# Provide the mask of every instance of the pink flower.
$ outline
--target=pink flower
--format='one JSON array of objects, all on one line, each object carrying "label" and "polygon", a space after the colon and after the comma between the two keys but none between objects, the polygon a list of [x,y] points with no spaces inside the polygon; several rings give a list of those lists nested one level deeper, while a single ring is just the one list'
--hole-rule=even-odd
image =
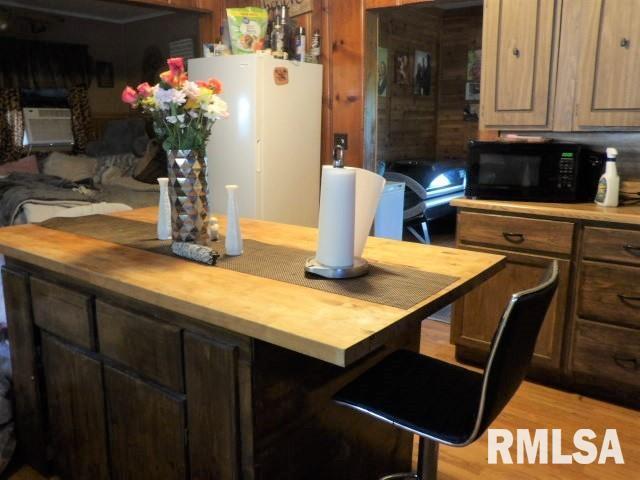
[{"label": "pink flower", "polygon": [[175,77],[179,77],[183,73],[185,69],[184,65],[184,61],[182,57],[177,57],[173,58],[168,58],[167,63],[171,72]]},{"label": "pink flower", "polygon": [[141,96],[142,98],[146,98],[152,95],[152,91],[151,87],[148,82],[144,82],[137,86],[137,94]]},{"label": "pink flower", "polygon": [[133,106],[138,100],[138,95],[136,91],[137,90],[135,90],[129,86],[126,86],[121,95],[121,100],[125,103],[129,104]]}]

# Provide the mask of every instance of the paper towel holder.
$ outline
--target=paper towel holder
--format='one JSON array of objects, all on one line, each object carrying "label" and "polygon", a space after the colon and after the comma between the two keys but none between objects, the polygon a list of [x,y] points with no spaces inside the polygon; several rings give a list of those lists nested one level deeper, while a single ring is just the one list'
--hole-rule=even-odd
[{"label": "paper towel holder", "polygon": [[343,279],[359,277],[368,273],[369,269],[369,263],[364,259],[360,257],[354,257],[352,266],[338,267],[331,267],[322,264],[312,257],[307,259],[305,265],[305,271],[323,277],[333,279]]},{"label": "paper towel holder", "polygon": [[[362,276],[368,273],[369,265],[367,261],[360,257],[354,257],[352,266],[337,267],[333,267],[325,265],[319,262],[314,256],[306,260],[305,267],[305,271],[312,274],[332,279],[344,279]],[[333,168],[344,168],[344,147],[337,143],[333,151]]]}]

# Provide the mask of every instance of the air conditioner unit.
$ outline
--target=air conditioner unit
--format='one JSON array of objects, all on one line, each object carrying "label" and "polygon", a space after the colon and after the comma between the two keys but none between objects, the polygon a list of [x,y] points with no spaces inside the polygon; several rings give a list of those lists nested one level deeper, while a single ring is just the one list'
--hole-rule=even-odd
[{"label": "air conditioner unit", "polygon": [[38,147],[47,146],[69,146],[74,144],[74,140],[72,131],[71,112],[69,108],[26,108],[23,110],[25,123],[24,146]]}]

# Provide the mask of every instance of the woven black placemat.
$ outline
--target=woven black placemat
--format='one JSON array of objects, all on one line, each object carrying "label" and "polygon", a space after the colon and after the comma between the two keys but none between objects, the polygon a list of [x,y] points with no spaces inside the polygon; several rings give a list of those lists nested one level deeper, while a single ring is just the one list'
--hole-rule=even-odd
[{"label": "woven black placemat", "polygon": [[[243,273],[302,286],[362,300],[404,309],[408,309],[455,282],[459,278],[421,270],[408,266],[371,263],[368,275],[354,279],[332,280],[308,274],[304,271],[305,260],[314,255],[314,252],[245,239],[244,244],[244,254],[240,256],[224,256],[224,241],[213,242],[210,246],[223,254],[218,261],[217,267]],[[119,244],[160,254],[173,256],[170,247],[171,242],[156,240],[156,224],[102,215],[94,215],[78,218],[58,218],[45,221],[41,226]]]}]

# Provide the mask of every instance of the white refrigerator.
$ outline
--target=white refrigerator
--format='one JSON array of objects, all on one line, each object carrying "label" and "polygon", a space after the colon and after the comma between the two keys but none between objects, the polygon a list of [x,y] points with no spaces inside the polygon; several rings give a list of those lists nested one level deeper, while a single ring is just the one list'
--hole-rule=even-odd
[{"label": "white refrigerator", "polygon": [[209,176],[209,199],[211,212],[226,213],[226,184],[237,184],[240,216],[297,225],[316,226],[318,219],[321,160],[322,65],[278,60],[266,55],[231,55],[188,60],[188,72],[191,80],[206,80],[213,76],[223,83],[221,98],[227,102],[230,114],[229,118],[216,121],[207,148]]}]

